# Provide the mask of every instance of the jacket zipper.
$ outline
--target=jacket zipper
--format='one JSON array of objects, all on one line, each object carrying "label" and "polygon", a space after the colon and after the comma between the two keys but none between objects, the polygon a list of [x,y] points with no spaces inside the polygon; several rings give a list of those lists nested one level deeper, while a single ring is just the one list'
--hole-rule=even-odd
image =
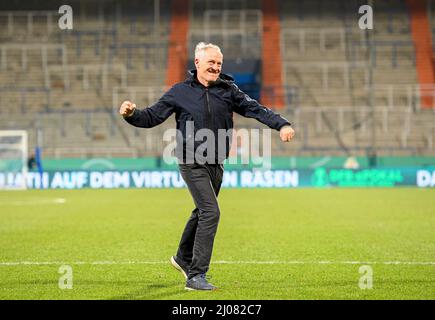
[{"label": "jacket zipper", "polygon": [[208,88],[205,89],[206,93],[206,97],[207,111],[207,120],[206,124],[207,128],[212,129],[212,116],[210,104],[209,97],[209,93]]}]

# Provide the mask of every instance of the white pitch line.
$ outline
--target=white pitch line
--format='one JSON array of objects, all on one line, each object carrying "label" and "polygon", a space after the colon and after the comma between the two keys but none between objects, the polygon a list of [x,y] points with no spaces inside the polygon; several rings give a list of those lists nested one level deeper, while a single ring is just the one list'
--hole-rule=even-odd
[{"label": "white pitch line", "polygon": [[66,203],[66,199],[62,198],[58,198],[54,199],[32,199],[14,200],[10,201],[6,200],[1,202],[0,206],[25,206],[44,205],[50,205],[54,204],[55,205],[64,204]]},{"label": "white pitch line", "polygon": [[435,265],[435,262],[429,262],[407,261],[216,261],[215,264],[282,264],[286,265],[299,264],[321,264],[325,265],[344,264],[371,264],[376,265],[374,264],[393,265]]},{"label": "white pitch line", "polygon": [[[221,260],[210,263],[213,264],[218,264],[239,265],[243,264],[262,265],[329,265],[435,265],[435,262],[423,261],[229,261]],[[70,262],[64,261],[48,261],[44,262],[30,261],[22,261],[0,262],[0,266],[38,265],[150,265],[169,264],[169,260],[167,261],[95,261],[91,262],[81,261]]]}]

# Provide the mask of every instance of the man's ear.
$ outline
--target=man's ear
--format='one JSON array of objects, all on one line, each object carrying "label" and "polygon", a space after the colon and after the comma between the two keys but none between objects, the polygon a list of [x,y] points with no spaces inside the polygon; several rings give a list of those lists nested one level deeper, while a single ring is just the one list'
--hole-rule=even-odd
[{"label": "man's ear", "polygon": [[194,61],[195,66],[197,66],[199,62],[199,59],[197,58],[195,58]]}]

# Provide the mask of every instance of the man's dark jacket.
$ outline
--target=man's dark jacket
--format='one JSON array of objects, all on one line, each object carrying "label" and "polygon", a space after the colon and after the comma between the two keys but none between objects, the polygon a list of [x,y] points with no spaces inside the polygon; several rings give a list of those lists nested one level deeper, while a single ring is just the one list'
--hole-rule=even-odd
[{"label": "man's dark jacket", "polygon": [[[205,162],[222,163],[228,156],[231,139],[226,139],[224,152],[218,154],[218,129],[233,130],[233,111],[247,118],[254,118],[273,129],[279,130],[285,125],[291,125],[286,119],[252,99],[238,88],[232,77],[222,73],[216,82],[206,87],[197,80],[196,70],[191,70],[187,79],[183,82],[176,84],[171,88],[154,104],[150,107],[142,110],[136,109],[132,115],[124,119],[135,127],[149,128],[159,125],[175,112],[177,127],[177,148],[176,152],[178,160],[185,163],[187,157],[192,157],[193,152],[198,152],[198,148],[205,147],[204,141],[210,143],[206,138],[196,140],[194,135],[201,129],[210,129],[214,134],[214,160],[210,162],[210,151]],[[207,157],[207,151],[199,153]],[[194,132],[188,128],[194,128]]]}]

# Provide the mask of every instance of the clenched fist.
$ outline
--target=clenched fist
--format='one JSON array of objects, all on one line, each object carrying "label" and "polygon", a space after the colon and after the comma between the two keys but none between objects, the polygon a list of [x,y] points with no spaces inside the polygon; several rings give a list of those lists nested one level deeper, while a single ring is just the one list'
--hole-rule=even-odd
[{"label": "clenched fist", "polygon": [[120,113],[123,117],[127,117],[131,116],[136,108],[136,105],[130,101],[126,100],[128,101],[124,101],[121,105],[119,113],[120,111]]},{"label": "clenched fist", "polygon": [[294,129],[291,126],[287,125],[285,126],[283,126],[280,130],[280,137],[283,142],[289,142],[294,137],[295,133]]}]

